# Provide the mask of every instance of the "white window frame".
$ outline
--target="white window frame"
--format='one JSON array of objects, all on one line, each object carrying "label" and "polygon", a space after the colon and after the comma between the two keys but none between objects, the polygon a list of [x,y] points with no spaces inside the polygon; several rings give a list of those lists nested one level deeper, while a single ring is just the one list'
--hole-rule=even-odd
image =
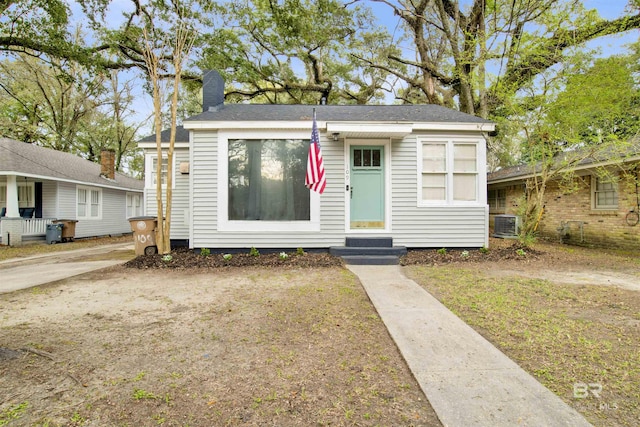
[{"label": "white window frame", "polygon": [[601,178],[596,175],[591,175],[591,186],[592,210],[599,211],[607,211],[618,210],[619,206],[619,199],[620,195],[619,190],[619,185],[617,180],[610,183],[613,185],[614,189],[618,202],[617,204],[613,205],[598,205],[597,192],[598,194],[597,188],[598,182]]},{"label": "white window frame", "polygon": [[[145,175],[145,187],[151,189],[156,189],[154,166],[155,168],[157,164],[157,153],[153,153],[151,154],[147,154],[145,160],[145,171],[149,171]],[[175,167],[176,157],[174,152],[173,160],[172,175],[172,189],[175,188],[176,181],[175,176],[176,169]],[[162,152],[163,160],[168,158],[167,152]],[[166,188],[166,184],[162,184],[162,189]]]},{"label": "white window frame", "polygon": [[[126,210],[125,212],[126,218],[129,218],[143,215],[143,195],[140,193],[126,192]],[[138,205],[135,204],[137,199]]]},{"label": "white window frame", "polygon": [[[471,206],[475,207],[487,205],[486,174],[486,146],[483,139],[464,137],[460,137],[452,135],[443,135],[441,136],[418,136],[417,141],[417,204],[419,207],[440,206]],[[446,173],[445,196],[445,200],[427,200],[423,199],[423,146],[426,144],[446,144],[446,165],[445,169]],[[454,146],[457,144],[475,145],[476,149],[476,173],[472,173],[476,175],[476,199],[471,201],[454,200],[453,183],[453,176],[458,173],[454,172]]]},{"label": "white window frame", "polygon": [[[220,130],[218,136],[218,231],[249,232],[293,232],[320,231],[320,195],[314,191],[310,191],[310,220],[304,221],[240,221],[228,219],[228,141],[236,139],[295,139],[310,140],[311,131],[278,130],[260,130],[228,131]],[[304,186],[304,181],[299,184]]]},{"label": "white window frame", "polygon": [[[103,200],[103,194],[101,188],[86,186],[82,186],[78,185],[76,188],[76,219],[81,220],[102,220]],[[80,215],[80,208],[79,191],[85,189],[87,197],[85,215]],[[98,195],[98,212],[97,216],[91,216],[92,198],[92,192],[96,192]]]}]

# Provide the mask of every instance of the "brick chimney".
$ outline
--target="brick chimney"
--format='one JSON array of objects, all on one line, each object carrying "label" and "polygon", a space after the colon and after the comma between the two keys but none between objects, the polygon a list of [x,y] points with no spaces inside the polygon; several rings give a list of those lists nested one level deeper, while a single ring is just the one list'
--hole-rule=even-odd
[{"label": "brick chimney", "polygon": [[203,112],[206,112],[223,104],[224,102],[224,80],[218,72],[214,70],[205,70],[203,73]]},{"label": "brick chimney", "polygon": [[115,180],[115,152],[112,150],[102,150],[100,158],[101,164],[101,176],[102,176],[108,179]]}]

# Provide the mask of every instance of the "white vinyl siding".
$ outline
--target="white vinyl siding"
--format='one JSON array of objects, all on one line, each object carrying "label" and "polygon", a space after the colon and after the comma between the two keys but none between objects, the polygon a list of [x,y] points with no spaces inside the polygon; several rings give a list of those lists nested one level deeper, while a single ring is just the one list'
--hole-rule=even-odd
[{"label": "white vinyl siding", "polygon": [[[394,239],[393,244],[416,248],[467,247],[480,247],[488,245],[488,209],[486,205],[486,179],[482,179],[486,172],[486,151],[482,137],[473,133],[457,135],[426,133],[419,135],[409,135],[401,141],[393,141],[391,145],[392,203],[392,224],[390,236]],[[475,144],[477,148],[476,153],[478,188],[477,200],[473,203],[428,204],[420,203],[423,192],[422,167],[422,144],[426,141],[441,143],[453,140]],[[416,172],[416,155],[419,160]]]},{"label": "white vinyl siding", "polygon": [[[345,155],[346,150],[343,140],[335,141],[329,139],[321,132],[322,151],[327,180],[327,188],[320,198],[319,211],[319,231],[227,230],[220,226],[219,213],[225,211],[226,205],[221,208],[220,204],[225,203],[224,188],[220,188],[220,168],[227,158],[218,158],[220,137],[216,131],[194,130],[192,134],[190,158],[192,187],[183,191],[191,195],[192,217],[190,244],[191,248],[248,248],[252,246],[259,248],[325,248],[344,244],[346,234],[345,211],[348,198],[346,194]],[[461,170],[460,174],[471,173],[477,177],[475,201],[471,203],[466,201],[437,206],[429,205],[417,206],[416,195],[422,192],[422,182],[418,178],[416,162],[418,140],[414,134],[400,140],[392,140],[389,144],[390,165],[389,170],[390,218],[392,223],[386,232],[374,232],[373,235],[394,237],[394,244],[410,247],[480,247],[488,245],[488,208],[486,204],[486,152],[482,136],[476,132],[459,135],[425,133],[419,138],[424,139],[446,141],[452,140],[475,146],[476,172]],[[261,134],[273,132],[265,129]],[[455,170],[452,162],[449,171]]]},{"label": "white vinyl siding", "polygon": [[[49,210],[47,215],[43,209],[43,216],[61,219],[77,219],[75,231],[75,237],[79,238],[110,235],[118,235],[127,233],[131,233],[131,228],[126,216],[126,191],[106,188],[100,188],[101,193],[102,213],[101,219],[82,219],[77,217],[77,185],[63,182],[57,182],[57,211],[52,214]],[[46,182],[43,191],[43,199],[47,199],[46,190]],[[97,187],[86,187],[94,189]]]},{"label": "white vinyl siding", "polygon": [[[189,237],[189,222],[190,218],[189,203],[190,194],[189,185],[190,175],[194,173],[193,169],[189,167],[189,173],[180,173],[175,166],[189,161],[189,153],[187,149],[179,147],[174,149],[174,166],[171,215],[172,217],[170,234],[172,239],[177,240],[187,240]],[[153,180],[147,177],[145,193],[143,214],[157,217],[156,187],[153,183]],[[157,157],[154,149],[153,154],[147,154],[146,159],[146,163],[147,171],[154,164]],[[163,210],[166,205],[165,195],[163,191]]]},{"label": "white vinyl siding", "polygon": [[[228,132],[220,138],[216,131],[193,131],[190,158],[191,165],[193,221],[190,245],[196,248],[202,247],[217,248],[247,248],[253,246],[257,248],[324,248],[344,244],[345,228],[344,200],[345,196],[345,176],[344,145],[342,141],[329,140],[324,133],[320,135],[325,172],[328,184],[321,198],[314,191],[312,195],[312,215],[316,215],[318,223],[300,221],[309,224],[306,229],[287,227],[279,230],[273,228],[276,224],[269,224],[261,229],[241,227],[236,228],[225,218],[220,217],[226,210],[226,189],[219,176],[227,177],[219,168],[226,168],[227,157],[219,157],[220,141],[239,134]],[[312,131],[277,131],[265,129],[254,133],[259,138],[298,138],[309,139]]]},{"label": "white vinyl siding", "polygon": [[59,204],[58,197],[58,182],[54,181],[44,181],[42,188],[42,218],[58,218],[58,208]]}]

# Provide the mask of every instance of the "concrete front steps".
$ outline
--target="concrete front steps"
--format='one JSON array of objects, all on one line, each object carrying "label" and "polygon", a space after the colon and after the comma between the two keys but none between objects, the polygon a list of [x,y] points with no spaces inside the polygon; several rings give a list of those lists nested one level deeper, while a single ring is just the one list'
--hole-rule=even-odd
[{"label": "concrete front steps", "polygon": [[330,253],[335,256],[342,257],[346,264],[357,265],[394,265],[399,263],[399,257],[407,253],[407,249],[403,246],[393,246],[393,239],[390,237],[347,237],[345,241],[345,246],[340,246],[330,247]]}]

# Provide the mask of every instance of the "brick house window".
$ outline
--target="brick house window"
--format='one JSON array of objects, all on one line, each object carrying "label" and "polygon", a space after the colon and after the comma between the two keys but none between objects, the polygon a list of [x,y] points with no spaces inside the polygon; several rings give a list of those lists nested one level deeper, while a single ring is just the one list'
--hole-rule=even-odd
[{"label": "brick house window", "polygon": [[594,209],[618,209],[618,186],[617,182],[612,182],[611,179],[603,178],[596,176],[592,176],[592,198],[593,202],[592,205]]},{"label": "brick house window", "polygon": [[502,212],[506,212],[506,189],[497,189],[493,190],[488,190],[488,202],[489,208],[492,213]]}]

